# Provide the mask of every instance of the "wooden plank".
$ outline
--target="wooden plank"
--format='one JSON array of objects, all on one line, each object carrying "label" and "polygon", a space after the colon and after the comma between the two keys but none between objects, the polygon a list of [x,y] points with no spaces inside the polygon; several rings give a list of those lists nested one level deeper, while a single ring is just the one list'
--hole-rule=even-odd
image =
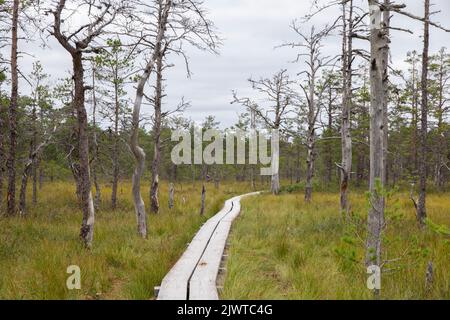
[{"label": "wooden plank", "polygon": [[220,221],[209,242],[207,247],[198,264],[193,274],[189,284],[189,300],[219,300],[219,295],[217,289],[217,279],[219,272],[223,255],[231,227],[233,221],[240,213],[240,200],[247,196],[259,194],[258,192],[238,197],[232,199],[233,207],[231,211]]},{"label": "wooden plank", "polygon": [[258,194],[259,193],[252,193],[246,195],[235,197],[226,201],[223,208],[216,215],[211,218],[202,226],[178,261],[164,278],[159,289],[158,300],[176,300],[197,299],[218,299],[217,290],[215,284],[223,253],[231,226],[232,222],[240,212],[240,199],[247,196]]},{"label": "wooden plank", "polygon": [[227,200],[221,211],[210,219],[202,226],[178,261],[164,278],[159,289],[158,300],[186,300],[188,292],[188,282],[204,251],[212,235],[214,230],[219,222],[232,208],[232,201]]}]

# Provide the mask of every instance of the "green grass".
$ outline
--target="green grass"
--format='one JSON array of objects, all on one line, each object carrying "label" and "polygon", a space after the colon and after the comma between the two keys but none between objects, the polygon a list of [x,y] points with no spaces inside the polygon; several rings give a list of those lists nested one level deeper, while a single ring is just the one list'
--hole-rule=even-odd
[{"label": "green grass", "polygon": [[[226,278],[222,295],[223,299],[372,299],[373,295],[366,287],[367,276],[364,262],[365,252],[364,248],[366,235],[365,227],[368,205],[365,194],[352,195],[352,222],[343,225],[339,211],[339,195],[329,193],[315,193],[311,204],[305,204],[301,192],[277,196],[267,195],[245,199],[242,203],[242,213],[235,222],[231,236]],[[450,244],[449,239],[430,230],[419,231],[416,223],[414,210],[408,195],[404,193],[399,193],[389,200],[387,213],[388,225],[383,242],[383,260],[395,260],[385,265],[382,280],[381,299],[450,299]],[[450,226],[450,194],[437,194],[428,196],[428,214],[434,223]],[[434,285],[430,292],[425,291],[425,279],[426,267],[430,260],[434,264]]]},{"label": "green grass", "polygon": [[[78,237],[81,217],[72,183],[57,182],[46,184],[40,192],[38,205],[34,208],[29,201],[29,216],[25,218],[0,218],[0,299],[152,299],[155,286],[159,285],[162,279],[181,254],[202,223],[210,216],[220,210],[225,200],[248,189],[248,184],[221,185],[217,191],[212,184],[207,184],[206,209],[206,217],[199,216],[201,184],[192,187],[192,184],[176,185],[175,206],[172,210],[168,210],[168,189],[165,183],[161,186],[160,195],[161,212],[157,215],[148,214],[149,238],[145,240],[139,238],[136,229],[136,221],[129,183],[122,184],[119,189],[118,200],[119,208],[114,211],[109,208],[110,186],[102,186],[103,200],[100,210],[96,211],[96,220],[93,247],[91,251],[84,249]],[[81,290],[67,290],[66,285],[67,275],[66,270],[69,265],[78,265],[81,270]],[[148,194],[148,186],[142,186],[144,196]]]}]

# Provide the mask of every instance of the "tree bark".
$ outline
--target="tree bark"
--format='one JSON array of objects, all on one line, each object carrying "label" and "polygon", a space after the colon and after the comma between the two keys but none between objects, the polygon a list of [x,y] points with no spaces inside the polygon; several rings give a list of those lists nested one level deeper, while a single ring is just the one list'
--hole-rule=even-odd
[{"label": "tree bark", "polygon": [[422,68],[421,89],[422,93],[421,102],[421,128],[420,135],[419,170],[420,174],[419,185],[419,196],[417,210],[417,219],[422,228],[425,224],[425,220],[427,216],[426,207],[426,193],[427,171],[427,152],[428,108],[428,77],[429,55],[429,30],[430,8],[430,0],[425,0],[424,4],[425,8],[424,35],[424,42],[422,58]]},{"label": "tree bark", "polygon": [[92,72],[92,108],[93,124],[92,122],[93,128],[93,151],[92,172],[93,180],[96,192],[95,191],[94,206],[97,211],[100,205],[101,199],[101,190],[99,182],[98,183],[97,168],[99,151],[99,147],[97,139],[97,128],[96,119],[97,107],[96,90],[95,67],[93,67]]},{"label": "tree bark", "polygon": [[175,184],[171,183],[169,185],[169,209],[172,209],[174,206],[174,185]]},{"label": "tree bark", "polygon": [[16,170],[15,165],[16,159],[17,137],[17,118],[18,96],[18,67],[17,63],[18,53],[18,28],[19,10],[20,0],[13,0],[12,22],[11,33],[12,37],[11,42],[11,92],[9,110],[9,150],[7,162],[8,178],[7,203],[7,214],[11,216],[16,214]]},{"label": "tree bark", "polygon": [[202,186],[201,198],[201,202],[200,215],[203,216],[204,214],[205,206],[206,190],[204,183]]},{"label": "tree bark", "polygon": [[310,127],[308,131],[309,132],[307,146],[306,172],[305,198],[305,202],[310,202],[312,199],[312,181],[314,174],[314,169],[315,153],[314,149],[315,141],[315,129]]},{"label": "tree bark", "polygon": [[[32,116],[32,129],[33,131],[32,136],[33,134],[30,151],[32,151],[37,146],[38,140],[37,119],[37,115],[36,104],[39,103],[39,100],[35,101],[33,105]],[[32,165],[31,171],[33,184],[32,189],[32,202],[34,206],[37,202],[37,180],[38,160],[36,156],[33,160]]]},{"label": "tree bark", "polygon": [[145,205],[141,195],[140,185],[141,183],[141,178],[144,172],[145,166],[145,153],[138,143],[138,139],[140,115],[140,110],[144,93],[144,86],[150,74],[150,70],[146,69],[143,76],[139,82],[136,93],[135,103],[134,104],[132,120],[132,129],[130,143],[130,147],[135,158],[136,166],[132,178],[132,191],[135,208],[135,211],[137,219],[137,228],[139,235],[143,238],[147,238],[147,230]]},{"label": "tree bark", "polygon": [[[367,266],[377,266],[381,268],[381,256],[382,234],[384,218],[384,190],[383,177],[385,169],[385,162],[383,158],[384,152],[384,136],[385,132],[384,119],[384,98],[386,82],[387,78],[385,74],[385,65],[383,49],[387,47],[389,42],[386,30],[383,26],[382,21],[382,12],[381,7],[376,0],[369,0],[370,16],[371,25],[370,38],[371,51],[370,72],[371,102],[370,100],[370,184],[370,207],[368,215],[368,232],[366,248],[366,262]],[[379,290],[375,290],[375,295],[379,296]]]},{"label": "tree bark", "polygon": [[169,12],[172,5],[172,0],[168,0],[164,4],[160,2],[158,21],[158,30],[155,42],[155,47],[152,55],[138,83],[133,110],[132,125],[132,131],[130,141],[130,146],[136,161],[136,165],[132,181],[132,190],[138,227],[138,232],[143,238],[147,238],[147,229],[145,207],[141,194],[140,186],[141,178],[143,174],[145,166],[145,152],[138,144],[139,123],[140,117],[140,110],[144,93],[144,87],[153,69],[161,49],[161,44],[164,38]]},{"label": "tree bark", "polygon": [[[5,125],[3,118],[3,106],[0,102],[0,214],[2,213],[3,207],[3,198],[4,192],[3,194],[4,182],[4,164],[5,159],[4,138],[4,134],[3,129]],[[0,90],[0,95],[1,97],[2,93]]]},{"label": "tree bark", "polygon": [[159,50],[157,59],[156,64],[156,86],[155,90],[154,113],[154,124],[153,128],[154,142],[154,152],[152,164],[152,177],[150,194],[151,206],[151,211],[154,213],[158,213],[159,209],[159,200],[158,196],[159,186],[159,170],[161,158],[161,135],[162,115],[161,106],[162,100],[163,62],[163,52],[161,52],[161,46],[157,46],[157,50]]},{"label": "tree bark", "polygon": [[315,131],[316,109],[315,95],[316,67],[316,63],[314,55],[314,52],[310,52],[310,63],[311,73],[309,81],[308,116],[308,132],[307,147],[306,170],[305,200],[305,201],[309,203],[312,199],[312,181],[314,174],[315,150],[315,145],[316,135]]},{"label": "tree bark", "polygon": [[343,58],[343,97],[342,112],[341,135],[341,145],[342,159],[341,168],[340,191],[340,200],[341,212],[344,218],[346,219],[349,211],[348,194],[348,190],[350,177],[352,166],[352,140],[350,128],[351,124],[352,94],[352,78],[353,44],[351,34],[353,31],[353,1],[350,1],[349,6],[348,22],[346,22],[347,18],[346,10],[347,4],[343,4]]},{"label": "tree bark", "polygon": [[77,132],[79,155],[79,181],[82,213],[83,213],[82,223],[80,231],[80,236],[86,247],[90,248],[92,245],[94,229],[95,213],[91,187],[90,173],[89,150],[88,121],[85,105],[84,69],[82,62],[82,50],[76,50],[72,55],[73,64],[74,84],[75,88],[74,93],[74,104],[77,114],[78,132]]},{"label": "tree bark", "polygon": [[114,137],[112,153],[113,176],[112,187],[111,202],[111,206],[114,211],[117,207],[117,194],[119,178],[120,171],[119,162],[119,121],[120,111],[119,92],[117,70],[117,64],[115,67],[115,75],[116,81],[114,81],[114,96],[115,100],[114,119]]}]

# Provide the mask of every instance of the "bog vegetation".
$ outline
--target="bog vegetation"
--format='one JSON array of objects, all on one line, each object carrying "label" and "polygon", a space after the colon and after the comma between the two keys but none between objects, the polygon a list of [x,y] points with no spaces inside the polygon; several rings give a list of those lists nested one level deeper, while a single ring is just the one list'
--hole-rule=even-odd
[{"label": "bog vegetation", "polygon": [[[271,177],[259,176],[260,167],[245,159],[245,164],[173,164],[171,134],[175,129],[193,133],[199,124],[189,119],[189,102],[182,99],[177,106],[165,106],[168,68],[178,68],[190,75],[189,54],[196,49],[205,54],[219,54],[225,42],[208,14],[207,2],[200,0],[44,0],[38,1],[0,0],[0,298],[148,298],[205,218],[219,209],[226,197],[249,191],[270,189],[272,194],[244,202],[245,215],[238,223],[232,239],[232,256],[223,296],[227,298],[380,298],[448,298],[449,286],[449,213],[446,208],[450,174],[450,55],[443,42],[441,50],[429,50],[435,29],[447,34],[450,30],[436,20],[429,0],[423,0],[423,12],[414,15],[403,2],[364,0],[311,1],[311,8],[285,27],[297,40],[270,44],[280,50],[290,50],[294,62],[289,71],[275,66],[273,75],[249,78],[247,97],[234,90],[227,101],[242,108],[234,125],[224,129],[212,110],[200,125],[202,130],[216,129],[226,136],[239,130],[268,132],[279,129],[280,141],[270,149],[275,170]],[[49,51],[50,42],[68,57],[70,71],[65,79],[55,79],[33,54],[23,54],[29,41]],[[390,57],[393,32],[411,32],[418,41],[404,50],[403,64],[395,65]],[[82,266],[84,290],[70,293],[65,286],[65,269],[70,263]],[[370,291],[365,286],[366,266],[381,269],[384,287]],[[400,17],[423,27],[420,35],[395,22]],[[330,15],[335,19],[324,25],[316,23],[315,16]],[[330,54],[327,45],[339,43],[339,52]],[[25,60],[34,67],[26,74],[21,67]],[[185,65],[174,64],[176,55]],[[141,112],[144,105],[151,115]]]}]

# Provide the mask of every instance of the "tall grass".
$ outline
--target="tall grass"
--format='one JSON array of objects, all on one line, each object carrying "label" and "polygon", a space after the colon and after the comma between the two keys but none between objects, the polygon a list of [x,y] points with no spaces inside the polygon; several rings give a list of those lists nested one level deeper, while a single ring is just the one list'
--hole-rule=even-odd
[{"label": "tall grass", "polygon": [[[168,186],[163,182],[160,192],[161,211],[158,215],[148,214],[149,237],[146,241],[137,236],[135,215],[131,195],[131,183],[123,183],[119,189],[119,208],[114,211],[110,209],[110,186],[102,186],[103,200],[100,210],[96,211],[96,218],[93,249],[89,251],[83,248],[78,237],[81,215],[72,183],[56,182],[45,185],[40,193],[38,206],[33,207],[30,202],[28,218],[0,218],[0,299],[149,299],[153,297],[154,287],[160,284],[163,277],[185,249],[188,243],[203,222],[222,207],[224,200],[249,188],[248,184],[223,184],[216,190],[212,184],[207,184],[206,209],[206,217],[199,216],[201,185],[176,184],[175,206],[172,210],[168,209]],[[67,290],[66,285],[67,275],[66,270],[69,265],[78,265],[81,270],[81,290]],[[148,186],[143,185],[143,190],[148,190]]]},{"label": "tall grass", "polygon": [[[283,194],[277,197],[268,195],[245,199],[242,204],[242,212],[233,228],[226,277],[222,297],[226,299],[370,299],[374,297],[366,285],[368,276],[364,265],[366,232],[365,228],[368,204],[364,194],[353,195],[351,199],[352,207],[352,222],[344,224],[339,214],[339,195],[329,193],[316,193],[311,204],[305,204],[302,194]],[[383,241],[383,259],[390,262],[385,264],[382,279],[381,299],[450,299],[450,241],[428,229],[420,231],[416,223],[414,209],[408,195],[400,193],[389,200],[387,214],[388,224]],[[450,225],[450,194],[430,195],[427,201],[429,217],[436,223]],[[425,280],[426,268],[429,261],[434,263],[434,283],[431,291],[425,291]]]}]

